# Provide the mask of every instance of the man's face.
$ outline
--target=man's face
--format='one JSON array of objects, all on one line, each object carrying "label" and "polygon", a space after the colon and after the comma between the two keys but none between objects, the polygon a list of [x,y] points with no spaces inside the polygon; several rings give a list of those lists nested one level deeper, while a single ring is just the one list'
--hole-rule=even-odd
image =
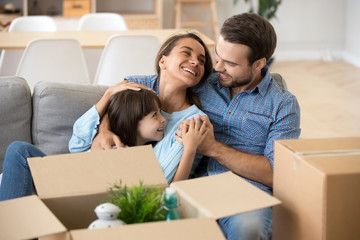
[{"label": "man's face", "polygon": [[219,82],[223,87],[232,88],[236,91],[237,87],[240,92],[249,88],[254,80],[254,74],[252,66],[249,66],[249,63],[247,57],[250,51],[249,47],[241,44],[231,43],[224,40],[222,36],[220,36],[216,48],[216,53],[215,57],[216,63],[215,70],[220,72],[219,78]]}]

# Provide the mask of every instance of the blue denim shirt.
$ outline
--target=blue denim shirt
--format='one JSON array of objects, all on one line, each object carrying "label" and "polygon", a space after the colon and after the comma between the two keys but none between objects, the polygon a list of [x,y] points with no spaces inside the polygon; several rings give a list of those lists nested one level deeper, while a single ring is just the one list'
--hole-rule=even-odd
[{"label": "blue denim shirt", "polygon": [[[214,127],[214,131],[216,140],[238,150],[248,153],[265,156],[273,169],[274,157],[274,141],[277,139],[289,139],[298,138],[300,134],[300,108],[295,96],[288,91],[283,89],[272,79],[269,71],[264,67],[262,81],[253,89],[237,93],[232,99],[229,88],[223,87],[218,82],[219,72],[214,72],[206,82],[193,88],[198,95],[202,104],[202,109],[209,117]],[[210,157],[207,167],[207,174],[212,175],[228,171],[229,170]],[[269,187],[248,179],[244,179],[265,191],[272,194],[272,189]]]}]

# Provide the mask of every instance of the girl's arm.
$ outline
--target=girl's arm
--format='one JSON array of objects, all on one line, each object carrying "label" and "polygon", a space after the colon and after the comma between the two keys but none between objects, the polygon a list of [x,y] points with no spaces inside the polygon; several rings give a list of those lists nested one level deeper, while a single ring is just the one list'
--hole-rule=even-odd
[{"label": "girl's arm", "polygon": [[200,122],[200,116],[198,115],[195,122],[194,118],[190,118],[189,125],[184,125],[182,129],[182,142],[184,149],[180,162],[177,169],[172,181],[176,181],[188,179],[193,163],[197,148],[201,144],[205,137],[208,130],[206,126],[206,122]]}]

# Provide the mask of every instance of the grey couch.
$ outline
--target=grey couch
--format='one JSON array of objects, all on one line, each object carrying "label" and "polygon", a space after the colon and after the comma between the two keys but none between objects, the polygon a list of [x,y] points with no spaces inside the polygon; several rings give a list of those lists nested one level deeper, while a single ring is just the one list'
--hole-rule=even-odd
[{"label": "grey couch", "polygon": [[[40,82],[35,85],[32,96],[25,80],[19,77],[0,77],[0,174],[2,170],[3,161],[6,149],[11,142],[18,140],[24,141],[32,143],[48,155],[68,153],[68,142],[72,134],[72,127],[75,121],[93,105],[99,100],[106,90],[107,86],[74,84],[47,82]],[[286,83],[280,74],[276,73],[272,73],[271,75],[281,87],[287,89]]]},{"label": "grey couch", "polygon": [[6,149],[11,142],[19,140],[31,143],[38,147],[45,153],[50,155],[68,153],[68,142],[72,134],[72,126],[76,120],[101,98],[107,88],[104,86],[56,83],[52,82],[40,82],[36,84],[32,96],[28,86],[25,80],[19,77],[0,77],[0,174],[2,170],[3,161]]}]

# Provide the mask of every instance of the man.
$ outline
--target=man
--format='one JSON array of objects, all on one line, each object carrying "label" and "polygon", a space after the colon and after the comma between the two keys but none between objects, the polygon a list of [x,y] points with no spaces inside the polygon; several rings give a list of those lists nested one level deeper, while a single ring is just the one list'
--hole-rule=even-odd
[{"label": "man", "polygon": [[[216,48],[216,61],[215,72],[211,75],[206,83],[194,89],[199,97],[202,104],[202,110],[209,116],[213,129],[196,152],[208,157],[207,174],[212,175],[224,172],[231,171],[268,193],[272,194],[274,150],[274,140],[279,139],[285,139],[298,138],[300,134],[300,108],[296,99],[291,93],[279,87],[271,77],[267,68],[266,63],[272,55],[276,46],[276,34],[271,24],[265,19],[255,14],[244,13],[232,17],[226,20],[222,26]],[[219,224],[228,239],[267,239],[271,236],[272,208],[263,209],[218,220]],[[210,122],[206,118],[201,119]],[[180,130],[177,135],[181,135]]]},{"label": "man", "polygon": [[[276,34],[271,24],[263,18],[255,14],[243,13],[227,19],[221,29],[216,48],[216,62],[215,71],[205,83],[193,89],[199,97],[204,111],[210,118],[201,117],[211,129],[208,135],[198,149],[198,153],[206,156],[206,175],[212,175],[231,171],[268,193],[272,195],[274,140],[279,139],[299,138],[300,132],[300,110],[297,100],[292,94],[278,86],[276,82],[270,76],[266,63],[274,52],[276,45]],[[219,220],[219,224],[228,239],[267,239],[271,236],[272,216],[272,208],[268,208],[224,218]],[[93,148],[105,143],[100,138],[94,142]],[[179,136],[177,140],[181,142],[181,131],[177,131]]]}]

